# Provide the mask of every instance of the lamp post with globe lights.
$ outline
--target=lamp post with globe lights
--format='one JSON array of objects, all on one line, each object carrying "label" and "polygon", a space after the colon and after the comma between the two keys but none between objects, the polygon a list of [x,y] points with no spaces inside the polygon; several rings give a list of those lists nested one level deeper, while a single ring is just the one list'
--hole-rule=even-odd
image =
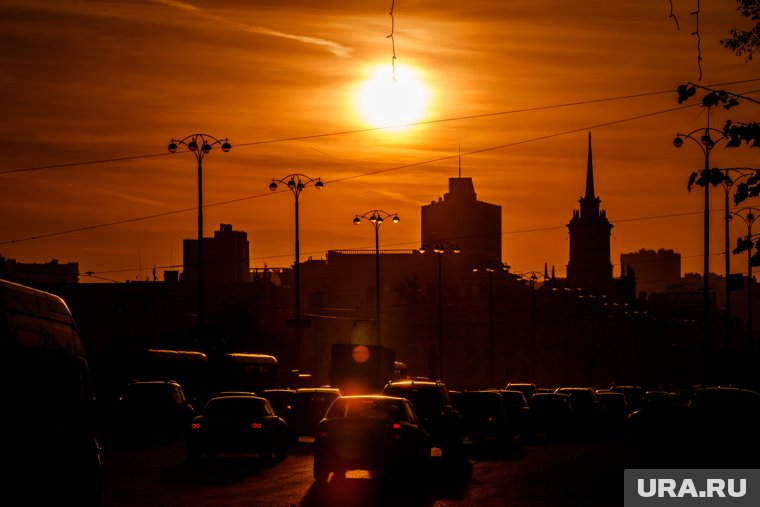
[{"label": "lamp post with globe lights", "polygon": [[706,377],[711,374],[710,361],[711,348],[710,327],[711,323],[710,314],[709,279],[709,187],[720,184],[724,175],[717,169],[710,169],[710,156],[717,143],[726,139],[725,133],[721,130],[709,127],[709,115],[708,118],[708,127],[696,129],[686,134],[677,133],[672,144],[677,148],[681,148],[684,143],[684,139],[688,139],[701,149],[704,159],[704,165],[702,170],[692,173],[689,183],[689,190],[694,182],[704,187],[704,258],[703,281],[703,302],[704,364]]},{"label": "lamp post with globe lights", "polygon": [[361,215],[356,214],[353,220],[354,225],[359,225],[362,220],[367,220],[373,226],[375,234],[375,289],[376,323],[377,345],[381,347],[381,296],[380,273],[379,229],[380,225],[389,219],[396,225],[399,221],[399,217],[397,213],[391,214],[382,210],[375,209],[375,210],[368,211]]},{"label": "lamp post with globe lights", "polygon": [[531,375],[535,380],[536,372],[536,305],[535,286],[540,277],[546,282],[550,279],[547,274],[536,271],[525,271],[527,272],[514,273],[522,279],[528,280],[531,293],[531,316],[530,320],[531,340]]},{"label": "lamp post with globe lights", "polygon": [[324,185],[320,178],[312,178],[303,174],[293,173],[278,180],[274,178],[268,187],[272,191],[278,190],[280,184],[284,183],[293,194],[295,203],[295,237],[294,286],[295,298],[294,308],[295,320],[294,324],[296,343],[296,363],[299,370],[302,368],[301,361],[301,329],[302,325],[301,318],[300,270],[299,216],[299,198],[302,191],[311,186],[318,190],[322,189]]},{"label": "lamp post with globe lights", "polygon": [[739,238],[737,248],[732,252],[737,253],[747,250],[747,346],[747,351],[751,352],[753,348],[753,311],[752,307],[753,301],[753,280],[752,276],[753,258],[753,237],[752,228],[755,222],[760,216],[760,208],[750,207],[746,207],[730,213],[731,215],[739,218],[744,222],[747,228],[747,236],[744,238]]},{"label": "lamp post with globe lights", "polygon": [[725,213],[724,217],[725,227],[724,245],[725,251],[725,312],[726,316],[725,321],[725,338],[727,350],[731,348],[732,334],[732,315],[731,292],[732,288],[731,279],[731,271],[730,258],[731,254],[730,245],[730,235],[729,224],[732,217],[730,210],[730,193],[735,184],[750,177],[757,171],[749,168],[721,168],[722,179],[720,183],[724,191],[724,207]]},{"label": "lamp post with globe lights", "polygon": [[204,157],[216,147],[220,147],[224,153],[231,151],[231,145],[227,138],[221,140],[207,134],[198,133],[187,136],[181,139],[172,139],[168,147],[169,153],[176,153],[180,146],[185,146],[189,152],[193,153],[197,161],[198,202],[197,227],[197,239],[198,303],[198,324],[199,340],[204,340],[205,324],[205,277],[203,231],[203,199],[202,176],[202,164]]},{"label": "lamp post with globe lights", "polygon": [[437,305],[437,327],[438,349],[437,374],[439,379],[442,379],[443,367],[443,297],[442,274],[442,257],[444,253],[451,252],[457,254],[461,252],[459,246],[445,241],[438,241],[433,244],[420,246],[419,252],[423,254],[431,249],[437,256],[437,280],[438,284]]},{"label": "lamp post with globe lights", "polygon": [[493,282],[494,272],[501,271],[509,272],[510,266],[502,262],[490,261],[478,265],[472,268],[473,272],[485,271],[488,276],[488,309],[490,364],[490,385],[494,387],[495,377],[495,353],[494,306],[494,291]]}]

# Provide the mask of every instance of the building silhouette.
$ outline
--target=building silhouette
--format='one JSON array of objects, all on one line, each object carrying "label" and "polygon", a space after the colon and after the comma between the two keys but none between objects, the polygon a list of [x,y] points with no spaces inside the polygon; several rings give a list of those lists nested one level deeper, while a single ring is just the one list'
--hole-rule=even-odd
[{"label": "building silhouette", "polygon": [[612,283],[612,267],[610,249],[610,240],[612,225],[607,218],[606,211],[600,208],[600,198],[595,194],[591,142],[591,136],[589,132],[588,147],[588,156],[585,189],[585,194],[579,199],[580,209],[573,210],[573,217],[567,225],[570,239],[569,261],[567,265],[567,285],[591,289],[608,289]]},{"label": "building silhouette", "polygon": [[[205,280],[212,283],[239,282],[246,282],[250,281],[249,243],[246,232],[233,230],[231,224],[220,224],[219,230],[214,232],[213,238],[203,238]],[[188,283],[197,283],[198,277],[198,239],[183,239],[183,258],[184,270],[181,281]]]},{"label": "building silhouette", "polygon": [[668,291],[669,285],[679,282],[681,278],[681,255],[670,249],[649,250],[643,248],[635,252],[627,253],[621,253],[620,258],[621,266],[632,267],[636,281],[636,289],[638,294],[647,293],[664,293]]},{"label": "building silhouette", "polygon": [[501,206],[484,202],[477,199],[472,178],[449,178],[449,191],[436,201],[421,207],[421,244],[431,248],[439,242],[456,244],[462,252],[480,253],[483,257],[501,261]]},{"label": "building silhouette", "polygon": [[14,259],[6,259],[0,255],[0,277],[19,283],[66,284],[74,284],[79,282],[79,266],[78,262],[60,263],[56,258],[46,263],[29,263],[19,262]]}]

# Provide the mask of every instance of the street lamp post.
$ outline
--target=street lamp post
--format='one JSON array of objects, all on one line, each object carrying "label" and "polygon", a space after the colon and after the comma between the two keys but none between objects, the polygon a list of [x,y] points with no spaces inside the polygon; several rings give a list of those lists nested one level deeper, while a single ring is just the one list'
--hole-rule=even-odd
[{"label": "street lamp post", "polygon": [[367,212],[361,215],[356,214],[353,223],[358,226],[362,220],[367,220],[372,224],[375,234],[375,293],[376,315],[376,323],[377,345],[381,347],[381,302],[380,265],[379,236],[379,227],[386,219],[391,219],[394,224],[399,222],[398,214],[391,214],[382,210],[375,209]]},{"label": "street lamp post", "polygon": [[273,179],[269,186],[270,191],[276,191],[281,183],[285,183],[294,196],[295,206],[295,258],[294,262],[295,296],[294,310],[295,318],[294,329],[295,327],[296,349],[296,363],[299,370],[301,369],[301,306],[300,283],[300,256],[299,233],[299,196],[304,189],[311,186],[318,190],[322,189],[324,185],[320,178],[314,179],[302,174],[295,173],[286,176],[278,180]]},{"label": "street lamp post", "polygon": [[[724,190],[725,228],[724,246],[725,250],[725,312],[726,316],[725,321],[725,338],[727,351],[731,348],[732,334],[732,320],[731,287],[730,280],[731,276],[730,265],[730,234],[729,225],[731,218],[729,192],[738,181],[748,178],[755,173],[749,169],[741,168],[724,168],[721,184]],[[730,177],[733,173],[734,178]]]},{"label": "street lamp post", "polygon": [[[708,127],[696,129],[686,134],[677,133],[673,143],[676,148],[682,147],[686,138],[692,141],[702,150],[704,158],[704,165],[698,180],[705,187],[704,200],[704,252],[703,295],[704,359],[705,375],[710,376],[710,351],[711,347],[710,330],[709,271],[709,188],[710,184],[716,184],[723,178],[718,169],[711,171],[710,166],[710,155],[718,141],[726,139],[724,132],[709,126],[709,114],[708,117]],[[711,134],[716,133],[717,138],[713,139]],[[696,133],[702,133],[698,137]]]},{"label": "street lamp post", "polygon": [[489,361],[490,385],[495,387],[495,341],[494,318],[494,301],[493,278],[494,272],[500,270],[509,271],[510,266],[500,262],[487,262],[473,268],[473,272],[486,271],[488,278],[488,310],[489,332]]},{"label": "street lamp post", "polygon": [[748,207],[732,212],[732,216],[737,216],[744,222],[747,227],[747,235],[745,239],[747,252],[747,330],[747,348],[748,354],[753,348],[753,308],[752,310],[753,294],[752,263],[752,253],[753,237],[752,228],[760,213],[760,208]]},{"label": "street lamp post", "polygon": [[231,151],[231,145],[226,138],[221,140],[207,134],[193,134],[181,139],[172,139],[168,147],[169,153],[176,153],[179,146],[184,145],[196,157],[197,163],[198,196],[197,237],[197,243],[198,297],[198,326],[199,340],[204,340],[205,324],[205,270],[203,236],[203,203],[202,180],[202,162],[205,156],[218,145],[224,153]]},{"label": "street lamp post", "polygon": [[536,377],[536,334],[535,330],[536,326],[536,308],[535,285],[540,276],[545,279],[547,279],[545,274],[542,274],[537,271],[527,271],[529,272],[517,273],[520,278],[528,280],[531,293],[531,327],[531,375],[534,380]]},{"label": "street lamp post", "polygon": [[424,253],[432,246],[433,252],[437,254],[437,279],[438,283],[437,306],[437,331],[438,345],[437,376],[441,380],[443,371],[443,298],[442,275],[442,255],[447,252],[460,253],[461,251],[457,245],[442,241],[438,241],[433,245],[424,245],[419,249],[420,253]]}]

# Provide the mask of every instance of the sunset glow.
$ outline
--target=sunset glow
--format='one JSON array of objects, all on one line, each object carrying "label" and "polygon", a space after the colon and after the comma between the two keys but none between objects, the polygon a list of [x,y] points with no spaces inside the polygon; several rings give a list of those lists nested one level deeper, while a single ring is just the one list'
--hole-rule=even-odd
[{"label": "sunset glow", "polygon": [[[568,257],[567,224],[583,192],[588,134],[592,130],[596,191],[613,225],[610,258],[619,277],[621,254],[642,249],[672,248],[683,256],[683,273],[702,271],[703,192],[685,189],[689,175],[702,161],[697,146],[672,147],[673,135],[706,126],[707,113],[697,102],[678,105],[675,89],[690,81],[758,98],[758,60],[748,61],[719,45],[731,28],[750,28],[732,0],[701,3],[698,26],[692,3],[657,4],[632,1],[559,2],[484,0],[465,6],[454,0],[398,2],[390,18],[387,5],[356,0],[314,6],[314,1],[264,2],[218,1],[211,7],[193,0],[122,2],[7,0],[1,26],[7,40],[0,50],[3,65],[2,128],[5,149],[0,175],[0,255],[23,262],[79,262],[81,272],[116,280],[146,278],[146,271],[180,269],[184,239],[196,237],[198,189],[193,156],[165,151],[168,140],[200,132],[231,141],[231,152],[212,151],[203,163],[205,236],[224,223],[249,234],[251,268],[291,266],[294,256],[292,196],[266,190],[270,180],[298,171],[326,182],[324,192],[302,195],[300,231],[301,258],[325,258],[327,250],[374,247],[372,238],[351,226],[350,218],[368,208],[390,209],[405,219],[382,235],[380,248],[413,249],[420,245],[420,208],[448,192],[448,177],[472,177],[479,200],[503,206],[503,259],[516,271],[552,269],[564,277]],[[756,166],[757,148],[716,149],[710,162],[717,167]],[[711,192],[713,267],[721,273],[723,194]],[[757,120],[757,104],[747,100],[729,111],[713,107],[711,125]],[[734,244],[742,229],[732,222],[730,244]]]},{"label": "sunset glow", "polygon": [[430,91],[416,72],[408,67],[395,65],[395,74],[392,65],[373,67],[368,78],[362,84],[357,94],[357,104],[361,115],[370,127],[401,126],[419,121],[426,114],[429,101]]}]

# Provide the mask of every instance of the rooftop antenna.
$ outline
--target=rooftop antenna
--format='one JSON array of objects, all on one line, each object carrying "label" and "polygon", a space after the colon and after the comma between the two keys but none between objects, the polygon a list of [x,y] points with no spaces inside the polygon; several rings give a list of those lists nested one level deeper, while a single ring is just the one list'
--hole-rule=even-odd
[{"label": "rooftop antenna", "polygon": [[459,144],[459,149],[458,168],[458,178],[461,179],[461,144]]}]

